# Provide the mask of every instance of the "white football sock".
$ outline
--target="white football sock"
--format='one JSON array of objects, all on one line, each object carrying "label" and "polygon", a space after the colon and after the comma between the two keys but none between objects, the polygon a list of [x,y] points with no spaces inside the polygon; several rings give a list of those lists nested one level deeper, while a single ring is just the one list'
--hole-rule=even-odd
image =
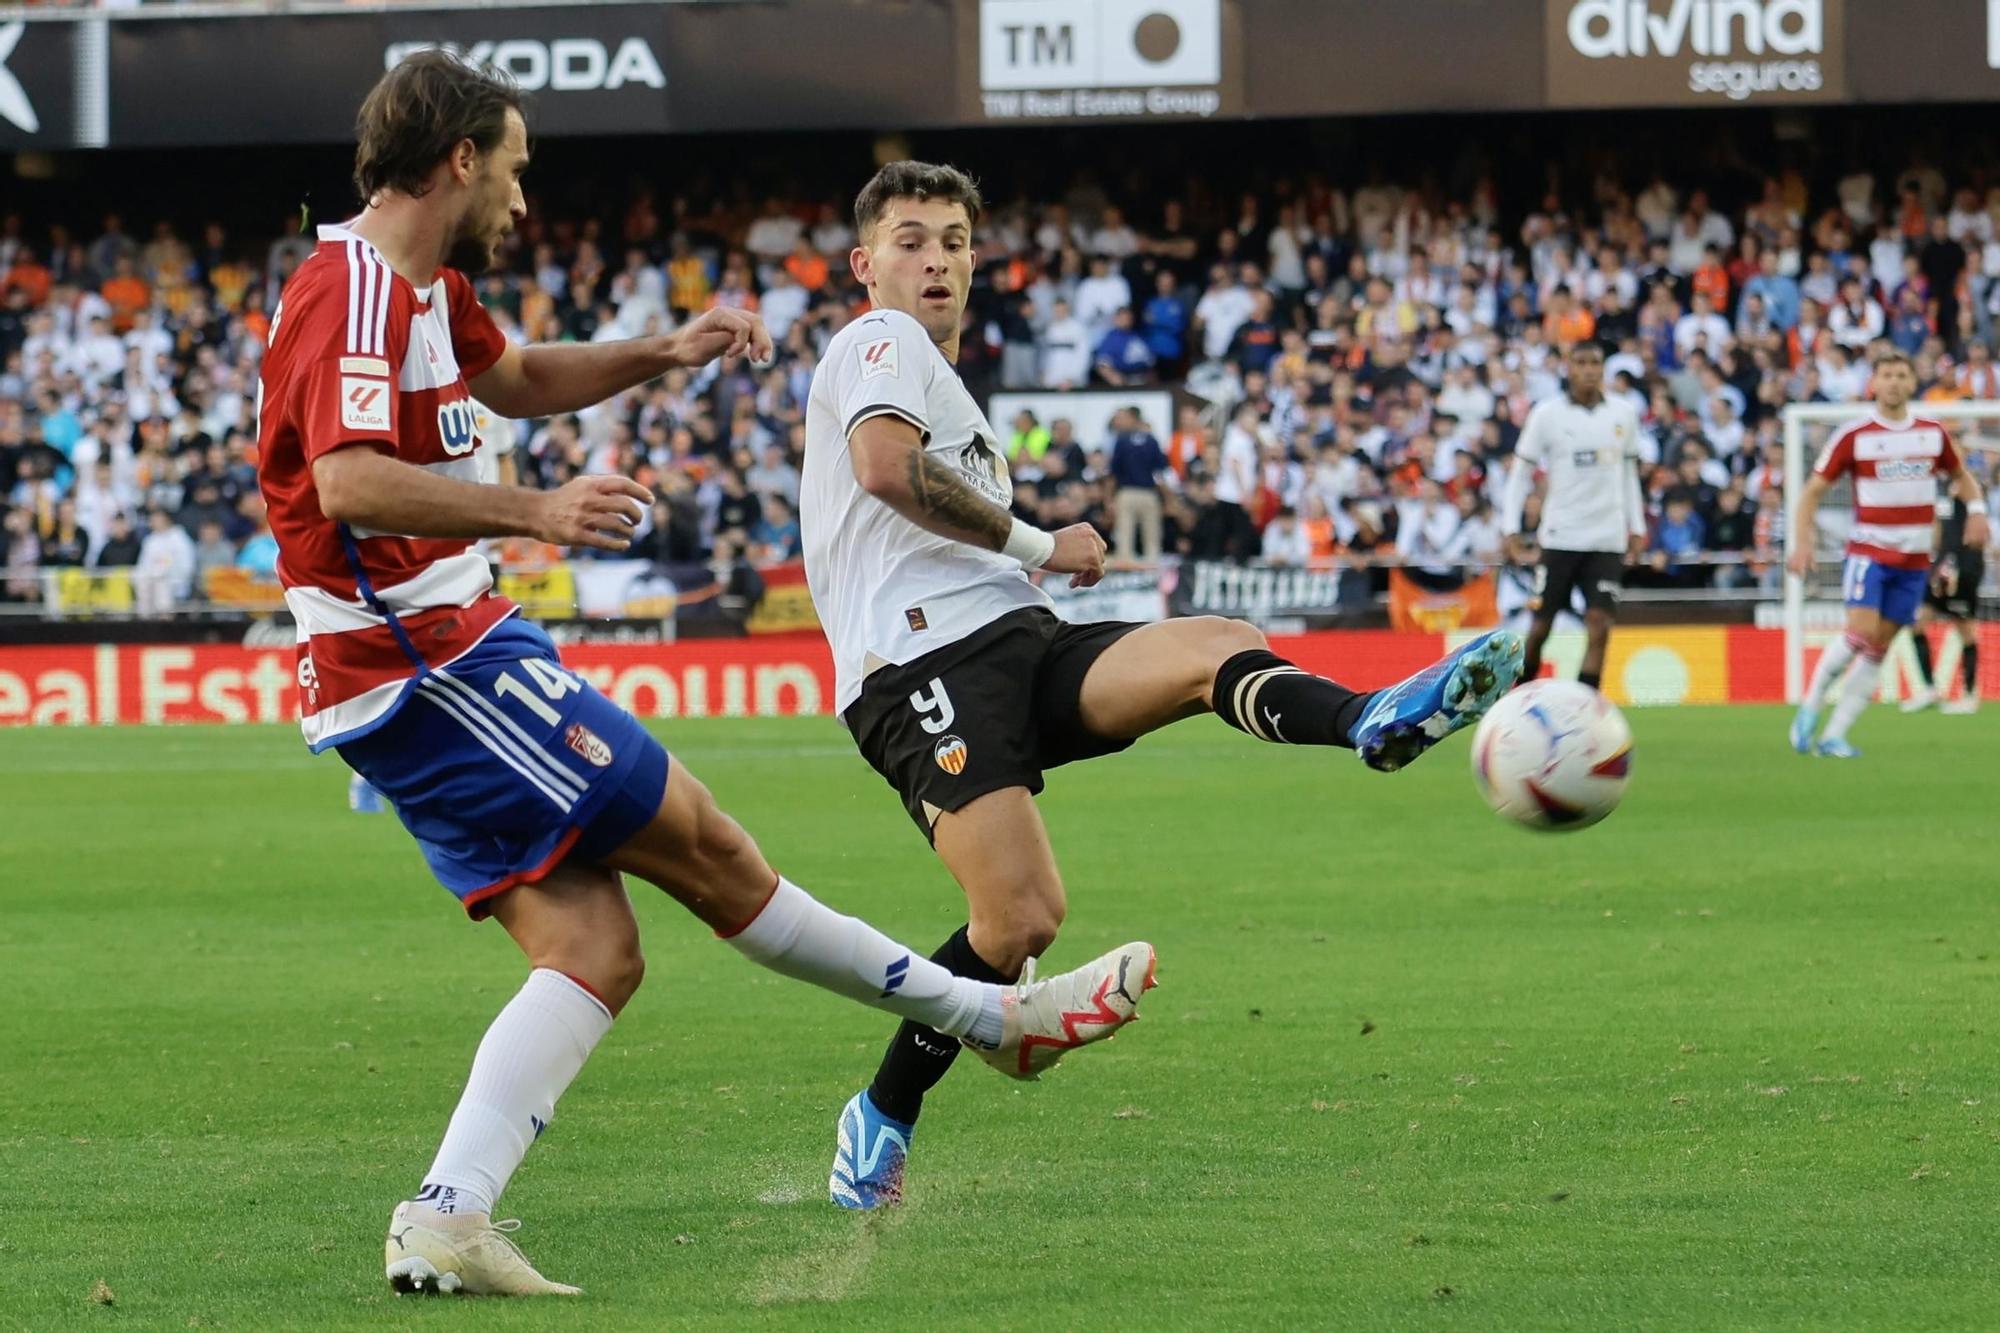
[{"label": "white football sock", "polygon": [[926,1025],[948,1035],[965,1037],[988,1046],[996,1045],[1002,1037],[1001,988],[961,977],[885,936],[861,920],[835,912],[782,876],[770,900],[751,922],[726,939],[733,947],[766,968]]},{"label": "white football sock", "polygon": [[1866,708],[1874,695],[1881,672],[1883,658],[1865,654],[1856,660],[1841,688],[1838,701],[1821,739],[1828,740],[1844,739],[1850,726]]},{"label": "white football sock", "polygon": [[1806,691],[1805,702],[1815,708],[1823,705],[1828,693],[1841,674],[1856,657],[1860,646],[1852,636],[1844,634],[1841,638],[1828,645],[1821,655]]},{"label": "white football sock", "polygon": [[478,1048],[469,1079],[417,1200],[445,1212],[489,1213],[531,1144],[551,1120],[556,1103],[614,1020],[601,1001],[564,973],[539,967],[491,1024]]}]

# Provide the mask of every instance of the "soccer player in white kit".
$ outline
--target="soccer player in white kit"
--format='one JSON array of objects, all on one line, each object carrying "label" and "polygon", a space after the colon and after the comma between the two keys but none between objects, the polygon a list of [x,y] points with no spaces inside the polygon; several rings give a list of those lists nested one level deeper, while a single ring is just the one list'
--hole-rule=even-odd
[{"label": "soccer player in white kit", "polygon": [[1577,675],[1580,682],[1599,689],[1622,586],[1624,564],[1643,550],[1648,530],[1638,475],[1640,423],[1635,409],[1622,398],[1607,398],[1602,391],[1605,354],[1600,344],[1586,339],[1574,344],[1566,359],[1568,378],[1565,393],[1535,405],[1522,429],[1508,473],[1502,508],[1502,530],[1519,552],[1523,511],[1536,469],[1546,475],[1547,487],[1537,539],[1540,549],[1522,680],[1539,676],[1543,649],[1558,612],[1571,608],[1574,592],[1581,590],[1585,604],[1586,650]]},{"label": "soccer player in white kit", "polygon": [[[885,166],[858,196],[852,268],[875,308],[831,339],[808,393],[802,520],[808,583],[835,655],[837,706],[863,754],[892,787],[967,895],[971,920],[932,956],[956,975],[1010,982],[1053,942],[1067,898],[1034,797],[1048,767],[1119,751],[1147,732],[1206,711],[1262,741],[1351,747],[1374,769],[1394,770],[1481,715],[1517,678],[1521,641],[1508,633],[1482,636],[1411,679],[1365,695],[1286,663],[1251,624],[1207,616],[1147,624],[1065,625],[1028,573],[1039,568],[1086,587],[1102,577],[1106,543],[1088,523],[1049,533],[1010,518],[1011,481],[997,435],[953,369],[974,262],[972,241],[981,203],[972,179],[950,167],[903,161]],[[829,1196],[845,1208],[869,1208],[900,1200],[908,1148],[923,1096],[948,1070],[958,1046],[918,1021],[903,1024],[871,1085],[851,1099],[839,1118]]]},{"label": "soccer player in white kit", "polygon": [[[549,493],[483,483],[471,395],[513,419],[575,410],[678,366],[696,367],[725,354],[769,357],[770,338],[754,315],[714,310],[670,336],[613,343],[516,348],[478,305],[466,275],[484,270],[525,209],[519,181],[529,159],[518,90],[503,76],[430,50],[386,72],[361,109],[354,181],[365,207],[348,225],[320,228],[319,245],[286,284],[259,373],[259,479],[280,549],[279,575],[298,626],[301,724],[314,751],[332,748],[392,803],[438,879],[475,919],[496,919],[524,953],[532,971],[486,1032],[440,1146],[415,1195],[394,1209],[384,1246],[385,1274],[397,1291],[575,1295],[533,1269],[490,1212],[567,1087],[638,988],[645,968],[624,874],[653,882],[755,963],[888,1012],[937,1023],[1011,1076],[1027,1076],[1131,1019],[1153,950],[1132,944],[1064,977],[1008,990],[953,976],[775,874],[754,842],[638,722],[564,667],[552,642],[494,591],[477,539],[524,535],[561,546],[624,550],[649,493],[626,477],[585,476]],[[422,1024],[424,978],[414,975],[397,1012]]]}]

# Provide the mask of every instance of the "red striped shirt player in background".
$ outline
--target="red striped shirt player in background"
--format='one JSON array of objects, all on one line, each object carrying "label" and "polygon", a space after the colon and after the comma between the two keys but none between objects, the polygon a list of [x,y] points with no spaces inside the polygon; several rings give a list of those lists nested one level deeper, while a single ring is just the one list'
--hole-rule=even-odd
[{"label": "red striped shirt player in background", "polygon": [[1151,968],[1151,948],[1134,944],[1045,984],[1003,988],[960,978],[778,877],[746,834],[636,721],[562,666],[550,639],[495,593],[479,538],[524,536],[567,547],[625,550],[650,493],[625,476],[583,476],[550,493],[480,483],[472,396],[515,420],[575,411],[678,367],[697,367],[723,354],[769,358],[770,337],[754,314],[715,309],[671,335],[612,343],[513,347],[480,308],[466,274],[485,271],[525,209],[519,182],[530,155],[518,91],[504,76],[426,51],[388,71],[361,107],[354,183],[366,207],[346,225],[320,228],[318,249],[292,276],[274,315],[259,385],[259,478],[280,550],[279,572],[300,636],[297,666],[305,736],[315,752],[331,748],[393,803],[438,878],[476,918],[496,918],[528,957],[530,976],[486,1032],[436,1157],[414,1197],[395,1208],[385,1246],[387,1277],[398,1290],[573,1294],[577,1289],[543,1279],[490,1219],[491,1208],[567,1086],[639,985],[644,962],[621,871],[655,883],[756,963],[952,1034],[1012,1075],[1031,1078],[1069,1047],[1105,1036],[1133,1015],[1136,995],[1108,994],[1116,978]]},{"label": "red striped shirt player in background", "polygon": [[[1886,650],[1898,632],[1914,621],[1928,581],[1938,478],[1949,478],[1950,491],[1967,505],[1966,543],[1983,549],[1989,536],[1983,490],[1942,424],[1909,411],[1918,383],[1914,362],[1902,351],[1884,351],[1873,362],[1875,412],[1834,436],[1819,456],[1797,506],[1786,569],[1801,577],[1810,569],[1815,549],[1815,516],[1825,492],[1844,475],[1853,478],[1854,519],[1846,549],[1843,582],[1846,617],[1845,634],[1823,652],[1791,727],[1791,743],[1799,753],[1838,758],[1859,757],[1846,733],[1874,695]],[[1824,701],[1843,671],[1847,672],[1825,731],[1815,743],[1814,735]]]}]

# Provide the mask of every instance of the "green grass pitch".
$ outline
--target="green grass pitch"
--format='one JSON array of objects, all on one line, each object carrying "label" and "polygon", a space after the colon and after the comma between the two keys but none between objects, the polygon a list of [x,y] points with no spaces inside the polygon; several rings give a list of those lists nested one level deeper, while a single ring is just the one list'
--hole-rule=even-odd
[{"label": "green grass pitch", "polygon": [[[649,981],[567,1097],[503,1203],[537,1264],[589,1293],[575,1305],[396,1299],[380,1276],[382,1224],[428,1163],[481,1030],[523,975],[500,929],[467,925],[392,818],[348,814],[341,765],[308,757],[291,728],[9,731],[0,743],[0,1328],[744,1329],[748,1328],[1913,1329],[2000,1326],[2000,875],[1994,858],[2000,711],[1968,719],[1873,712],[1857,730],[1865,762],[1806,761],[1788,753],[1780,710],[1637,711],[1634,786],[1611,822],[1577,836],[1533,836],[1489,817],[1470,788],[1462,739],[1402,775],[1371,775],[1344,753],[1266,748],[1200,719],[1108,760],[1056,773],[1044,802],[1072,899],[1055,966],[1137,936],[1160,947],[1162,980],[1137,1028],[1025,1088],[965,1060],[934,1097],[916,1142],[909,1204],[882,1217],[842,1215],[823,1197],[836,1110],[871,1071],[891,1021],[755,969],[646,889]],[[954,889],[832,720],[677,723],[666,738],[794,879],[926,950],[962,919]]]}]

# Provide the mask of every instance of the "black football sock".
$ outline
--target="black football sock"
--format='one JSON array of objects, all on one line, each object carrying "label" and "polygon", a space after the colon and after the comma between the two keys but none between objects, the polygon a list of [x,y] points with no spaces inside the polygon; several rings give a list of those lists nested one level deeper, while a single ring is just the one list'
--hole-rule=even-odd
[{"label": "black football sock", "polygon": [[1577,678],[1578,682],[1594,689],[1601,689],[1601,672],[1584,672],[1580,671]]},{"label": "black football sock", "polygon": [[1924,688],[1929,689],[1934,688],[1934,670],[1931,646],[1925,633],[1919,629],[1913,629],[1911,635],[1912,643],[1918,674]]},{"label": "black football sock", "polygon": [[1542,649],[1531,641],[1525,648],[1522,674],[1517,682],[1517,686],[1536,679],[1540,676],[1542,665]]},{"label": "black football sock", "polygon": [[[916,1123],[925,1094],[943,1078],[962,1049],[958,1039],[913,1021],[903,1021],[885,1054],[868,1092],[871,1102],[885,1115],[909,1125]],[[999,985],[1012,984],[1017,978],[1004,976],[977,954],[969,942],[969,927],[961,927],[930,958],[956,976]]]},{"label": "black football sock", "polygon": [[1258,739],[1278,743],[1353,747],[1351,732],[1373,695],[1355,692],[1331,680],[1306,672],[1264,648],[1234,654],[1218,670],[1213,688],[1213,710],[1224,722]]},{"label": "black football sock", "polygon": [[1961,664],[1965,695],[1969,698],[1977,697],[1978,679],[1978,663],[1979,649],[1976,643],[1962,646]]}]

